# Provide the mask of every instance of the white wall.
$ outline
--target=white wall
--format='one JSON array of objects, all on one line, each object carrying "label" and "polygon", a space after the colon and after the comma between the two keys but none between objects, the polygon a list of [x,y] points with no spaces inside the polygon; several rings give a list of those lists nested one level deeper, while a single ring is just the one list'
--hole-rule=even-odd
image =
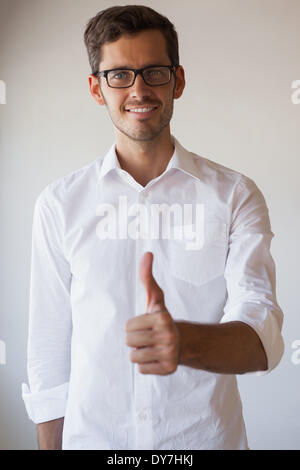
[{"label": "white wall", "polygon": [[90,71],[82,36],[87,20],[101,9],[118,4],[138,3],[148,5],[168,16],[179,32],[181,64],[185,67],[187,84],[182,98],[176,102],[171,131],[185,147],[191,150],[245,174],[255,181],[265,196],[269,208],[273,233],[272,252],[277,268],[277,298],[285,314],[283,331],[286,348],[281,364],[267,377],[241,376],[239,380],[250,449],[300,449],[299,398],[300,366],[292,363],[292,342],[300,337],[299,294],[299,261],[298,236],[300,227],[299,206],[300,106],[291,102],[291,83],[300,78],[299,46],[300,42],[300,0],[294,0],[162,0],[118,2],[97,0],[0,0],[0,79],[6,84],[6,104],[0,104],[0,162],[1,260],[0,341],[6,345],[6,361],[0,361],[0,449],[36,449],[36,427],[28,420],[20,393],[20,383],[27,380],[26,357],[32,213],[35,199],[42,188],[51,181],[90,162],[109,148],[114,138],[111,122],[104,108],[99,108],[89,95],[87,77]]}]

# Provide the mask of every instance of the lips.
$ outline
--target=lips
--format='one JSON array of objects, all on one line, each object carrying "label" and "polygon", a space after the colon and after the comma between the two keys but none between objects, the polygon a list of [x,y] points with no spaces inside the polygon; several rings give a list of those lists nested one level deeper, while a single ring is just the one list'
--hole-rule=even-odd
[{"label": "lips", "polygon": [[147,111],[144,111],[145,108],[142,108],[142,111],[127,111],[127,112],[130,117],[130,119],[138,120],[139,121],[143,121],[148,120],[155,116],[156,112],[158,108],[151,108]]}]

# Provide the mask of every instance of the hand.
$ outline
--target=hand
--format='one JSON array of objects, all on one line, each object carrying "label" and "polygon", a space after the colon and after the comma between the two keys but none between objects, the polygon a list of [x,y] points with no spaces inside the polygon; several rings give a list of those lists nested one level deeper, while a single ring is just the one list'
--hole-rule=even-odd
[{"label": "hand", "polygon": [[147,298],[146,313],[129,319],[126,325],[126,344],[131,347],[137,348],[130,353],[130,360],[135,363],[139,363],[139,372],[146,374],[150,374],[167,375],[175,372],[179,363],[180,353],[180,337],[179,330],[167,309],[164,302],[164,293],[155,280],[152,273],[153,254],[150,252],[146,252],[141,259],[139,272],[140,278],[146,290]]}]

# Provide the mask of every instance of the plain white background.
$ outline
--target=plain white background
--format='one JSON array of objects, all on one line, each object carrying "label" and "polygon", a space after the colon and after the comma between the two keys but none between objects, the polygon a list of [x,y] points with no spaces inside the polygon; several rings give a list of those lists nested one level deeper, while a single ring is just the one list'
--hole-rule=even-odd
[{"label": "plain white background", "polygon": [[27,417],[21,394],[21,383],[27,380],[26,359],[32,215],[35,198],[48,183],[90,162],[108,150],[114,139],[113,127],[105,107],[98,107],[89,94],[87,77],[90,72],[83,36],[86,22],[100,10],[116,4],[142,4],[150,6],[167,16],[175,25],[179,35],[181,64],[185,68],[187,84],[183,96],[176,101],[170,130],[186,148],[246,175],[253,179],[264,194],[270,213],[272,230],[275,234],[271,247],[277,270],[277,299],[285,315],[283,330],[285,345],[284,357],[278,367],[266,377],[238,376],[250,449],[300,449],[300,365],[292,363],[292,342],[300,338],[299,294],[299,269],[300,259],[298,246],[300,222],[299,213],[300,106],[291,102],[292,82],[300,78],[299,46],[300,42],[300,0],[155,0],[140,2],[119,2],[95,0],[0,0],[0,79],[6,83],[6,104],[0,104],[1,125],[0,130],[0,196],[1,225],[0,238],[1,262],[0,339],[6,344],[6,364],[0,364],[0,449],[37,449],[35,426]]}]

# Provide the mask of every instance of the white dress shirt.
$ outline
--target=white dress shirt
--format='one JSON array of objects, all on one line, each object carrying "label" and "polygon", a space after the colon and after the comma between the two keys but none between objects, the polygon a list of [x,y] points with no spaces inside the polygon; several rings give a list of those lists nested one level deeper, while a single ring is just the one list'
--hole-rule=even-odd
[{"label": "white dress shirt", "polygon": [[[247,449],[248,445],[236,375],[214,373],[179,365],[175,372],[166,376],[142,374],[129,358],[131,349],[125,343],[125,325],[129,318],[145,313],[146,294],[139,277],[139,263],[146,250],[154,253],[153,275],[164,292],[166,306],[173,319],[201,323],[214,323],[241,321],[251,326],[259,335],[268,359],[268,371],[253,373],[261,375],[268,373],[278,364],[283,354],[284,345],[281,333],[283,314],[276,300],[274,262],[270,252],[272,233],[265,199],[255,183],[245,175],[188,151],[172,136],[175,150],[165,171],[143,187],[128,173],[121,168],[113,144],[108,153],[89,164],[47,185],[36,199],[33,219],[28,360],[29,385],[22,383],[22,394],[29,417],[36,424],[64,416],[63,449],[169,449]],[[189,230],[196,226],[194,218],[176,219],[172,225],[189,227],[181,239],[149,236],[146,225],[135,233],[135,203],[147,208],[162,204],[203,208],[204,245],[199,249],[186,249]],[[121,229],[106,237],[101,235],[104,208],[118,215]],[[120,201],[128,205],[127,215],[120,208]],[[131,229],[125,233],[125,220],[131,223]]]}]

